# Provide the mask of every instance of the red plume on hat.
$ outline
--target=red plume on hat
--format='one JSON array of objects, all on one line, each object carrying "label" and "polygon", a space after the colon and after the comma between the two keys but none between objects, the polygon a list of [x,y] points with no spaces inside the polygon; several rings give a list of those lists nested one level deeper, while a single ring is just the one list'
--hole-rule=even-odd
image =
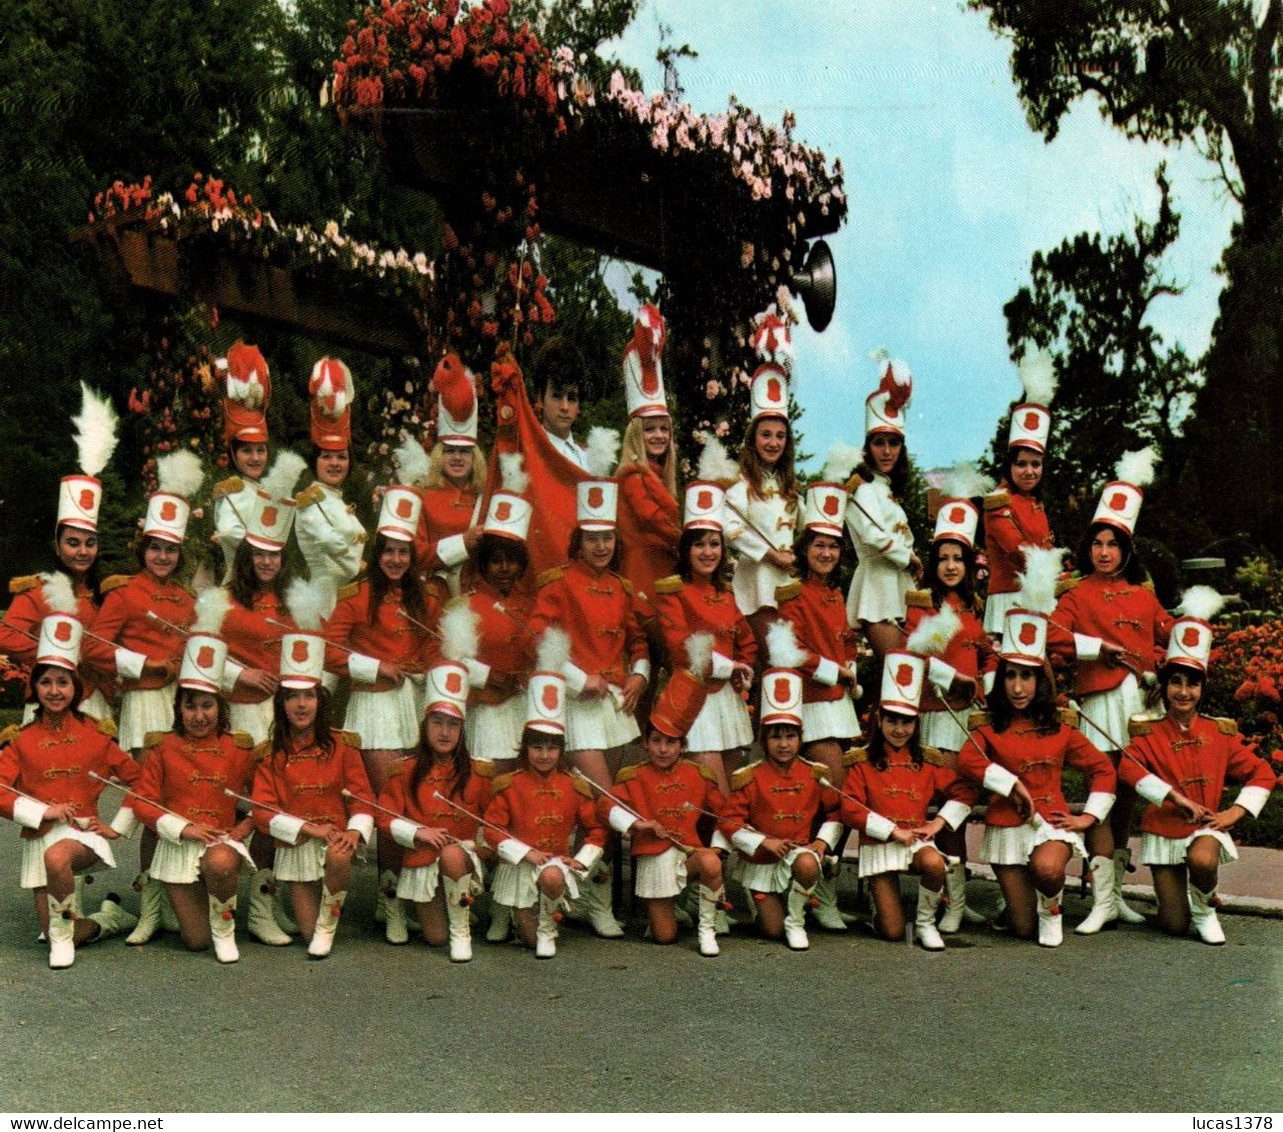
[{"label": "red plume on hat", "polygon": [[268,438],[265,414],[271,398],[271,382],[269,369],[265,359],[257,347],[238,341],[231,347],[226,357],[226,395],[224,401],[224,420],[225,436],[228,441],[266,442]]},{"label": "red plume on hat", "polygon": [[658,367],[664,348],[666,337],[665,323],[659,310],[651,304],[643,304],[638,311],[630,347],[636,351],[642,370],[641,390],[648,397],[658,396],[661,390],[661,384]]},{"label": "red plume on hat", "polygon": [[912,375],[908,366],[901,362],[888,359],[877,392],[888,394],[887,408],[898,414],[908,403],[912,393]]},{"label": "red plume on hat", "polygon": [[446,354],[439,363],[433,377],[433,385],[446,411],[456,421],[466,421],[472,415],[476,400],[475,380],[456,353],[452,352]]},{"label": "red plume on hat", "polygon": [[786,373],[791,372],[793,360],[790,325],[771,308],[755,316],[753,329],[750,335],[750,344],[761,361],[774,364],[784,369]]}]

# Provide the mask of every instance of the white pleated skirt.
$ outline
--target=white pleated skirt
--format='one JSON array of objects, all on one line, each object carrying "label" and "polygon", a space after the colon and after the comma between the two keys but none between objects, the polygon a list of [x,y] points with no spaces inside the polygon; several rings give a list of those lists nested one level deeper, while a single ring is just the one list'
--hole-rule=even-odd
[{"label": "white pleated skirt", "polygon": [[526,714],[524,693],[518,693],[498,704],[477,704],[468,706],[464,726],[468,751],[474,759],[491,760],[509,760],[517,758]]},{"label": "white pleated skirt", "polygon": [[1004,633],[1006,613],[1018,605],[1018,591],[1003,593],[990,593],[986,596],[984,613],[983,626],[987,633],[1000,636]]},{"label": "white pleated skirt", "polygon": [[324,840],[304,836],[296,846],[276,846],[274,873],[277,881],[310,882],[323,880],[327,846]]},{"label": "white pleated skirt", "polygon": [[[439,860],[429,865],[402,869],[398,881],[396,892],[397,898],[417,903],[429,903],[435,898],[440,882],[440,864]],[[483,890],[482,874],[480,862],[473,850],[464,848],[469,859],[472,871],[466,879],[469,883],[468,891],[475,895]]]},{"label": "white pleated skirt", "polygon": [[1070,845],[1073,857],[1086,859],[1087,855],[1085,844],[1077,833],[1059,829],[1042,820],[1035,828],[1027,823],[1012,827],[986,826],[978,859],[993,865],[1027,865],[1032,852],[1040,845],[1050,841],[1061,841]]},{"label": "white pleated skirt", "polygon": [[758,892],[781,893],[788,892],[793,882],[792,873],[792,865],[800,854],[807,853],[816,856],[812,851],[805,847],[796,847],[778,862],[759,864],[744,860],[741,882],[746,889]]},{"label": "white pleated skirt", "polygon": [[[200,880],[200,861],[211,846],[201,842],[185,840],[176,843],[160,837],[149,871],[150,877],[163,883],[174,884],[190,884]],[[244,843],[230,839],[220,844],[226,844],[238,853],[253,871],[256,867]]]},{"label": "white pleated skirt", "polygon": [[687,857],[676,845],[659,854],[639,855],[632,856],[635,895],[642,899],[661,899],[675,897],[685,890],[688,882]]},{"label": "white pleated skirt", "polygon": [[82,872],[96,872],[106,869],[114,869],[116,865],[110,842],[99,834],[79,829],[64,822],[57,822],[41,837],[22,841],[22,857],[20,869],[20,888],[32,889],[45,887],[48,881],[43,856],[47,849],[62,840],[74,840],[90,848],[98,856],[98,861]]},{"label": "white pleated skirt", "polygon": [[606,750],[624,745],[638,738],[640,733],[635,717],[620,710],[613,696],[608,695],[598,699],[569,699],[566,710],[566,748],[568,752],[583,750]]},{"label": "white pleated skirt", "polygon": [[826,739],[851,740],[857,738],[861,733],[853,702],[848,694],[836,700],[803,703],[801,709],[803,743],[808,743]]},{"label": "white pleated skirt", "polygon": [[862,621],[873,623],[903,619],[906,613],[906,592],[913,588],[913,580],[908,570],[902,570],[889,560],[879,555],[865,555],[859,560],[847,597],[848,622],[853,626]]},{"label": "white pleated skirt", "polygon": [[746,618],[762,608],[777,609],[775,593],[777,588],[790,582],[792,578],[788,572],[766,562],[754,562],[742,557],[736,557],[732,579],[732,592],[738,608]]},{"label": "white pleated skirt", "polygon": [[173,706],[175,685],[171,683],[157,689],[128,691],[122,695],[118,727],[117,744],[126,751],[134,751],[143,747],[148,732],[167,732],[173,729]]},{"label": "white pleated skirt", "polygon": [[728,681],[719,691],[708,697],[687,735],[687,749],[694,752],[711,751],[724,751],[750,746],[754,739],[751,719],[745,701]]},{"label": "white pleated skirt", "polygon": [[1129,740],[1129,724],[1132,716],[1144,710],[1143,695],[1135,675],[1129,673],[1120,685],[1106,692],[1092,693],[1081,698],[1082,715],[1091,721],[1080,720],[1079,730],[1095,746],[1102,751],[1111,752],[1121,749],[1112,740],[1126,744]]},{"label": "white pleated skirt", "polygon": [[956,722],[947,710],[943,710],[923,711],[919,716],[919,722],[922,744],[944,751],[957,752],[967,743],[967,731]]},{"label": "white pleated skirt", "polygon": [[938,851],[933,840],[919,842],[909,847],[890,840],[886,842],[861,843],[858,862],[858,875],[861,879],[886,873],[896,873],[909,871],[914,856],[923,849],[929,847]]},{"label": "white pleated skirt", "polygon": [[418,745],[420,716],[418,709],[421,696],[412,681],[407,679],[398,687],[381,692],[353,691],[349,698],[344,724],[344,730],[356,732],[360,737],[362,750],[397,750],[414,748]]},{"label": "white pleated skirt", "polygon": [[498,903],[513,908],[528,908],[538,903],[537,875],[543,868],[552,867],[557,868],[565,879],[565,894],[568,899],[575,899],[579,897],[578,874],[561,860],[556,859],[538,868],[524,861],[513,864],[501,861],[496,867],[492,887],[492,899]]},{"label": "white pleated skirt", "polygon": [[1229,834],[1224,831],[1199,829],[1185,838],[1169,838],[1147,832],[1143,833],[1139,859],[1139,863],[1146,866],[1185,866],[1189,846],[1198,837],[1213,837],[1220,845],[1218,864],[1224,865],[1240,859],[1237,850]]},{"label": "white pleated skirt", "polygon": [[257,704],[229,704],[230,727],[234,731],[244,732],[250,736],[255,746],[259,745],[268,739],[273,722],[274,710],[274,702],[272,696]]}]

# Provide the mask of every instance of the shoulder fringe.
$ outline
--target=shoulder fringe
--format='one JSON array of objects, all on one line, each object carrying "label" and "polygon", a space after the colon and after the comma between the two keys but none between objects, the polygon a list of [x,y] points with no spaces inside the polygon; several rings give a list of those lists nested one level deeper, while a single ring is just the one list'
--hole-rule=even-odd
[{"label": "shoulder fringe", "polygon": [[1128,723],[1128,732],[1130,737],[1134,738],[1146,736],[1151,734],[1153,730],[1153,721],[1146,717],[1132,717]]},{"label": "shoulder fringe", "polygon": [[985,496],[983,502],[983,507],[985,511],[994,511],[1003,509],[1010,506],[1011,498],[1009,492],[1005,490],[998,490]]},{"label": "shoulder fringe", "polygon": [[1214,720],[1219,733],[1230,736],[1239,734],[1238,722],[1230,718],[1219,717]]},{"label": "shoulder fringe", "polygon": [[969,731],[975,731],[990,724],[991,718],[990,713],[985,711],[979,711],[977,712],[972,712],[968,718],[967,726]]},{"label": "shoulder fringe", "polygon": [[510,772],[493,778],[491,785],[492,793],[496,793],[506,789],[510,786],[513,780],[515,772]]},{"label": "shoulder fringe", "polygon": [[758,766],[762,765],[762,759],[747,765],[739,769],[732,777],[730,785],[734,789],[739,789],[746,785],[751,781]]},{"label": "shoulder fringe", "polygon": [[907,607],[934,610],[934,601],[930,590],[911,590],[906,592],[905,597]]},{"label": "shoulder fringe", "polygon": [[143,744],[144,749],[150,749],[160,744],[170,732],[163,731],[150,731],[145,733]]},{"label": "shoulder fringe", "polygon": [[242,731],[236,731],[232,732],[232,742],[238,749],[253,750],[255,745],[252,737],[249,733]]},{"label": "shoulder fringe", "polygon": [[626,594],[633,597],[634,591],[634,586],[631,580],[620,575],[616,575],[619,577],[623,589]]},{"label": "shoulder fringe", "polygon": [[640,764],[631,764],[620,769],[615,779],[615,784],[621,784],[631,781],[636,777]]},{"label": "shoulder fringe", "polygon": [[795,580],[776,587],[775,592],[775,597],[777,604],[790,600],[796,597],[801,593],[802,587],[802,583]]},{"label": "shoulder fringe", "polygon": [[1077,709],[1072,707],[1062,707],[1057,710],[1057,718],[1060,723],[1071,728],[1079,728],[1079,713]]},{"label": "shoulder fringe", "polygon": [[116,724],[111,718],[105,718],[97,721],[96,727],[99,733],[110,738],[115,738],[118,733]]},{"label": "shoulder fringe", "polygon": [[691,763],[695,768],[703,779],[714,784],[718,781],[716,773],[710,768],[701,764]]},{"label": "shoulder fringe", "polygon": [[853,493],[861,486],[871,482],[863,476],[857,471],[850,476],[843,486],[848,493]]},{"label": "shoulder fringe", "polygon": [[922,749],[923,763],[934,766],[945,767],[950,766],[948,762],[939,750],[933,747],[925,746]]},{"label": "shoulder fringe", "polygon": [[334,733],[342,742],[348,746],[358,750],[362,747],[361,735],[354,731],[335,729]]},{"label": "shoulder fringe", "polygon": [[34,575],[18,576],[10,579],[9,584],[9,592],[13,595],[17,595],[28,591],[41,584],[41,579],[39,574]]},{"label": "shoulder fringe", "polygon": [[362,587],[364,581],[355,581],[347,584],[338,591],[337,600],[346,600],[357,595]]},{"label": "shoulder fringe", "polygon": [[483,759],[474,759],[472,763],[472,772],[482,779],[494,779],[495,775],[495,766],[493,760]]},{"label": "shoulder fringe", "polygon": [[225,496],[238,493],[244,489],[244,482],[239,475],[232,475],[218,482],[211,490],[212,500],[217,501]]},{"label": "shoulder fringe", "polygon": [[14,742],[19,736],[22,728],[17,724],[10,724],[0,732],[0,747],[4,747]]},{"label": "shoulder fringe", "polygon": [[1062,579],[1056,581],[1054,592],[1057,598],[1074,589],[1079,585],[1080,579],[1076,578]]},{"label": "shoulder fringe", "polygon": [[674,574],[656,580],[653,587],[656,595],[669,595],[681,592],[685,584],[679,574]]},{"label": "shoulder fringe", "polygon": [[132,575],[118,575],[110,576],[101,583],[100,590],[104,595],[122,587],[132,580]]},{"label": "shoulder fringe", "polygon": [[547,569],[539,573],[536,578],[536,587],[541,588],[564,577],[564,567],[559,566]]},{"label": "shoulder fringe", "polygon": [[319,484],[314,483],[300,492],[293,498],[300,510],[319,503],[324,499],[324,492]]},{"label": "shoulder fringe", "polygon": [[869,757],[867,747],[854,747],[847,750],[843,757],[843,765],[848,767],[869,762]]},{"label": "shoulder fringe", "polygon": [[817,764],[811,765],[811,776],[816,782],[830,779],[830,772],[827,765]]},{"label": "shoulder fringe", "polygon": [[271,755],[271,740],[269,739],[261,742],[253,748],[254,760],[259,763]]},{"label": "shoulder fringe", "polygon": [[399,760],[390,767],[388,773],[388,780],[400,776],[404,774],[407,762],[411,761],[412,757]]},{"label": "shoulder fringe", "polygon": [[574,777],[575,790],[582,795],[590,800],[595,797],[593,789],[591,785],[581,777]]}]

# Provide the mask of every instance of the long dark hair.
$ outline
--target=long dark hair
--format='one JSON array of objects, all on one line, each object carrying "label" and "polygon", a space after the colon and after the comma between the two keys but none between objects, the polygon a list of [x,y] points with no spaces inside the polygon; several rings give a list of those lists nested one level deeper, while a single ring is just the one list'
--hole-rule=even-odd
[{"label": "long dark hair", "polygon": [[946,595],[950,592],[938,578],[939,548],[944,542],[961,548],[965,570],[963,581],[954,590],[962,604],[963,608],[972,612],[977,612],[975,568],[975,551],[957,540],[945,538],[933,541],[929,550],[924,570],[932,596],[933,604],[937,610],[941,608]]},{"label": "long dark hair", "polygon": [[[285,697],[292,692],[305,689],[293,689],[280,685],[273,696],[273,723],[271,737],[272,759],[284,761],[287,750],[287,740],[290,726],[284,710]],[[331,693],[322,685],[316,685],[317,711],[314,723],[314,732],[316,743],[325,753],[325,758],[332,757],[336,745],[331,728]]]},{"label": "long dark hair", "polygon": [[[465,732],[461,729],[452,757],[454,773],[449,793],[451,797],[463,796],[472,772],[470,754],[467,747]],[[419,731],[419,740],[414,758],[414,767],[410,785],[410,794],[415,792],[435,761],[435,756],[429,745],[427,737],[427,722],[430,711],[422,720]]]},{"label": "long dark hair", "polygon": [[189,688],[180,686],[176,687],[173,706],[174,714],[173,732],[180,737],[186,738],[185,726],[182,719],[181,708],[186,697],[199,694],[207,694],[214,695],[218,705],[217,734],[224,734],[230,732],[230,710],[227,700],[221,695],[214,693],[204,692],[199,689]]},{"label": "long dark hair", "polygon": [[564,772],[568,772],[566,760],[565,739],[564,734],[557,734],[526,726],[522,732],[517,759],[518,769],[531,769],[527,756],[528,747],[536,742],[542,746],[550,744],[560,746],[561,756],[557,765],[556,769]]},{"label": "long dark hair", "polygon": [[[390,541],[386,535],[377,533],[374,541],[370,567],[367,572],[369,587],[367,617],[369,625],[376,625],[378,608],[394,584],[382,570],[381,558]],[[413,542],[410,546],[410,563],[401,583],[402,598],[401,603],[406,613],[419,623],[428,623],[427,605],[423,586],[419,580],[417,570],[417,555]]]},{"label": "long dark hair", "polygon": [[1118,574],[1130,584],[1139,585],[1148,579],[1148,573],[1130,535],[1112,524],[1098,521],[1090,525],[1078,549],[1075,566],[1082,577],[1089,577],[1096,572],[1091,557],[1091,546],[1097,534],[1104,530],[1109,530],[1115,537],[1122,553],[1122,566]]},{"label": "long dark hair", "polygon": [[1008,488],[1014,490],[1013,468],[1018,455],[1023,452],[1032,454],[1041,458],[1043,462],[1042,475],[1033,491],[1029,493],[1030,497],[1041,500],[1043,487],[1046,480],[1048,468],[1048,455],[1044,452],[1040,453],[1026,445],[1015,445],[1008,448],[1003,464],[1003,478]]},{"label": "long dark hair", "polygon": [[[1042,731],[1055,731],[1059,726],[1055,690],[1045,667],[1032,668],[1037,680],[1035,695],[1026,713],[1038,729]],[[1005,674],[1012,662],[1002,658],[999,663],[993,688],[988,700],[992,725],[995,731],[1002,732],[1010,727],[1015,717],[1015,711],[1007,697],[1005,686]],[[1022,664],[1015,667],[1030,667]]]},{"label": "long dark hair", "polygon": [[[876,713],[870,740],[867,746],[870,764],[880,772],[886,771],[888,757],[885,739],[881,729],[883,711],[880,707]],[[905,748],[909,751],[915,769],[921,768],[923,761],[921,739],[921,721],[920,717]]]},{"label": "long dark hair", "polygon": [[42,717],[44,709],[40,704],[36,691],[37,682],[46,671],[54,668],[68,673],[73,680],[74,698],[72,704],[68,710],[77,720],[82,720],[84,716],[80,709],[84,696],[84,686],[82,678],[77,670],[68,669],[63,666],[46,662],[37,664],[32,669],[29,677],[27,701],[36,705],[35,712],[36,718]]},{"label": "long dark hair", "polygon": [[[55,530],[52,570],[66,575],[71,580],[74,592],[76,579],[67,569],[58,556],[57,546],[64,530],[72,530],[83,535],[92,534],[97,538],[97,531],[90,532],[66,523],[58,523]],[[98,608],[102,604],[101,583],[99,568],[100,558],[96,556],[94,562],[83,579],[90,592],[93,605]]]},{"label": "long dark hair", "polygon": [[[254,547],[246,540],[242,540],[238,546],[234,557],[232,575],[229,590],[234,601],[247,610],[252,610],[261,587],[254,570],[253,556]],[[292,575],[292,569],[282,550],[281,568],[270,588],[284,611],[289,614],[285,596],[287,587]]]},{"label": "long dark hair", "polygon": [[[795,545],[795,568],[800,579],[806,580],[812,576],[807,557],[807,552],[816,538],[822,535],[832,538],[834,536],[809,528],[805,529]],[[846,538],[845,533],[838,540],[840,545],[838,562],[825,580],[825,586],[831,589],[838,587],[842,556],[846,550]]]},{"label": "long dark hair", "polygon": [[[577,525],[571,532],[568,549],[568,557],[571,562],[579,560],[586,531]],[[610,572],[619,573],[621,566],[621,555],[622,539],[616,528],[614,552],[607,568]]]},{"label": "long dark hair", "polygon": [[[901,435],[902,444],[896,462],[887,474],[892,495],[898,499],[903,498],[908,485],[909,459],[907,443]],[[862,452],[862,461],[855,470],[865,481],[872,482],[876,474],[870,443],[870,438],[866,437]]]},{"label": "long dark hair", "polygon": [[773,470],[779,482],[780,490],[790,507],[795,504],[800,494],[794,466],[794,434],[791,423],[785,418],[774,414],[761,416],[750,422],[739,455],[740,470],[747,484],[749,497],[762,499],[762,481],[770,470],[763,465],[758,455],[755,441],[758,424],[766,420],[781,420],[786,428],[786,444]]},{"label": "long dark hair", "polygon": [[722,542],[722,558],[717,570],[713,574],[710,580],[715,590],[726,593],[731,587],[732,569],[727,552],[726,539],[723,532],[702,528],[687,528],[682,531],[677,548],[678,574],[687,583],[692,582],[694,575],[691,560],[691,551],[698,540],[708,534],[718,534]]}]

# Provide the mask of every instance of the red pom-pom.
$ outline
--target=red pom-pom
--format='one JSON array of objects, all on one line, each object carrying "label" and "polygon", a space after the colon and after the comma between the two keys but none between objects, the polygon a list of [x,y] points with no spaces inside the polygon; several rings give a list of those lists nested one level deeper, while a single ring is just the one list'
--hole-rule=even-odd
[{"label": "red pom-pom", "polygon": [[759,892],[753,892],[753,900],[760,902],[764,901],[766,898],[766,894]]},{"label": "red pom-pom", "polygon": [[552,918],[556,923],[560,923],[564,920],[564,915],[562,911],[558,910],[553,913]]},{"label": "red pom-pom", "polygon": [[808,901],[808,906],[811,908],[817,908],[820,906],[820,902],[818,898],[812,896]]},{"label": "red pom-pom", "polygon": [[234,913],[229,909],[225,909],[221,912],[221,916],[224,921],[230,921],[234,920]]}]

